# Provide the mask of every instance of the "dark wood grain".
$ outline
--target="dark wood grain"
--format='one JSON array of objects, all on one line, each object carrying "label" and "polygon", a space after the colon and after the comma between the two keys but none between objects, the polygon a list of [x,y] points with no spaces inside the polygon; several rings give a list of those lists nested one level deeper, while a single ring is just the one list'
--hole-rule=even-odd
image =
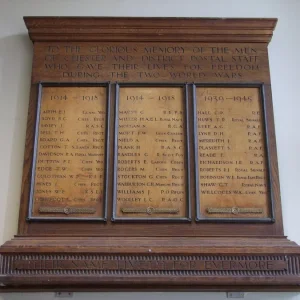
[{"label": "dark wood grain", "polygon": [[34,41],[130,41],[160,41],[165,42],[169,41],[208,42],[239,42],[246,43],[250,42],[261,43],[269,43],[274,29],[277,22],[276,18],[263,19],[247,18],[243,19],[199,18],[130,18],[127,17],[121,18],[106,17],[108,18],[76,17],[23,17],[29,32],[30,38]]},{"label": "dark wood grain", "polygon": [[[31,92],[29,104],[18,233],[15,237],[0,247],[0,291],[92,291],[118,290],[223,291],[299,291],[300,277],[300,247],[285,237],[283,231],[275,133],[267,46],[271,39],[277,19],[220,19],[186,18],[134,18],[24,17],[25,22],[34,45]],[[116,97],[115,91],[116,83],[187,84],[187,107],[189,112],[186,122],[187,129],[190,134],[189,144],[190,162],[187,172],[190,178],[191,223],[163,223],[154,221],[117,223],[111,221],[112,211],[114,164],[114,125]],[[107,222],[80,221],[35,221],[27,220],[33,158],[38,93],[37,84],[46,81],[66,84],[110,82],[111,89],[108,140],[109,144],[107,182]],[[265,87],[265,121],[269,147],[269,169],[274,203],[274,222],[265,223],[251,222],[197,223],[195,167],[196,152],[193,113],[193,87],[194,83],[254,84]]]}]

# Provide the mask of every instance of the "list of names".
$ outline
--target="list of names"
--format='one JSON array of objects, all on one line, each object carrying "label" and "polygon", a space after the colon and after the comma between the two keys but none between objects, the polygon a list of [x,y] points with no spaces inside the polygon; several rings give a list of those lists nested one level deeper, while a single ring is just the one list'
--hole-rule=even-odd
[{"label": "list of names", "polygon": [[106,113],[106,87],[43,87],[42,92],[36,161],[33,200],[33,216],[68,217],[87,217],[98,218],[103,216],[104,191]]},{"label": "list of names", "polygon": [[267,217],[269,213],[268,191],[264,129],[260,95],[258,88],[210,87],[196,87],[197,106],[196,117],[197,121],[198,163],[200,210],[201,215],[207,217]]},{"label": "list of names", "polygon": [[118,132],[116,202],[115,213],[118,218],[178,218],[186,217],[187,212],[186,177],[186,152],[185,103],[183,87],[120,87],[118,118]]}]

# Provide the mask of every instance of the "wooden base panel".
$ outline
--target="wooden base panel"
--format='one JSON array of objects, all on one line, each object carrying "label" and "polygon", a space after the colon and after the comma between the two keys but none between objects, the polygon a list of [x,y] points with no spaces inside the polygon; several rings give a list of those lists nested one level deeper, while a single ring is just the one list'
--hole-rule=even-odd
[{"label": "wooden base panel", "polygon": [[96,237],[92,238],[60,237],[39,237],[21,238],[17,237],[1,246],[1,264],[0,279],[1,291],[28,290],[65,290],[72,291],[87,290],[108,290],[123,289],[138,290],[148,288],[152,290],[178,290],[208,290],[212,291],[249,290],[297,290],[300,285],[300,248],[295,243],[283,238],[248,237],[178,238],[158,238],[152,239],[139,237],[113,238]]}]

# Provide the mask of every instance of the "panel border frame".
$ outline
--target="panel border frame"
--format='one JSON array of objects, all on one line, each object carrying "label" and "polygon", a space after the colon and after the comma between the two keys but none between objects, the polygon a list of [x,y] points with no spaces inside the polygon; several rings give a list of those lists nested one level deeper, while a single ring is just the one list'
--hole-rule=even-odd
[{"label": "panel border frame", "polygon": [[[190,153],[190,141],[189,118],[189,100],[188,83],[183,83],[145,82],[116,82],[115,87],[115,99],[114,139],[114,143],[113,150],[114,148],[113,167],[113,188],[112,213],[111,222],[115,223],[118,222],[134,222],[162,223],[160,222],[169,223],[178,223],[185,222],[192,223],[191,210],[191,195],[190,188],[191,184]],[[185,146],[186,159],[185,160],[186,178],[185,182],[186,186],[186,217],[172,218],[160,217],[156,217],[152,218],[146,217],[140,218],[142,217],[133,218],[135,217],[117,217],[116,213],[117,205],[117,169],[118,165],[117,162],[118,156],[117,152],[118,148],[118,123],[119,125],[118,118],[119,98],[120,88],[123,87],[181,87],[183,90],[183,99],[185,102],[185,117],[184,121],[186,137]]]},{"label": "panel border frame", "polygon": [[[45,82],[41,81],[37,83],[38,87],[37,106],[34,136],[33,157],[32,162],[30,180],[30,185],[29,200],[28,211],[26,221],[50,222],[55,221],[69,222],[70,221],[96,221],[107,222],[107,213],[108,191],[109,175],[109,151],[110,147],[109,143],[110,135],[110,108],[111,86],[110,82],[97,82],[93,83],[87,82]],[[81,217],[39,217],[33,216],[33,207],[34,203],[33,199],[34,193],[34,188],[36,168],[36,164],[38,147],[39,127],[41,111],[42,93],[44,87],[106,87],[106,104],[105,139],[105,148],[104,171],[103,189],[104,193],[103,210],[103,217]]]},{"label": "panel border frame", "polygon": [[[196,215],[195,222],[198,223],[275,223],[274,198],[274,193],[272,185],[271,163],[270,154],[270,146],[267,119],[267,107],[265,97],[265,84],[261,82],[237,83],[232,82],[228,83],[205,83],[192,83],[193,113],[193,123],[194,145],[193,143],[194,151],[194,163],[195,173],[194,171],[195,189]],[[216,218],[214,217],[210,218],[201,216],[200,210],[201,206],[201,202],[199,181],[198,160],[198,148],[197,111],[197,100],[196,91],[197,87],[221,87],[244,88],[259,88],[259,99],[261,107],[261,113],[265,145],[264,145],[266,157],[267,179],[268,195],[269,213],[270,217],[264,218]]]}]

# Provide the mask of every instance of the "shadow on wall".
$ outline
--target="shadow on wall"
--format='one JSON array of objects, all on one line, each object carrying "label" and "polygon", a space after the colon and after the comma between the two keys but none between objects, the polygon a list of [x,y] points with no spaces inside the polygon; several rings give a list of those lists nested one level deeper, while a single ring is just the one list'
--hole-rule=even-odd
[{"label": "shadow on wall", "polygon": [[33,56],[32,43],[27,34],[21,34],[7,37],[0,39],[0,52],[3,60],[0,77],[2,82],[2,89],[3,99],[1,99],[1,107],[2,113],[5,117],[4,119],[7,124],[3,124],[4,128],[3,132],[12,135],[7,137],[7,140],[11,141],[11,145],[8,145],[8,150],[6,155],[10,155],[10,161],[7,168],[1,170],[7,178],[8,186],[4,187],[7,192],[6,202],[4,206],[6,209],[3,224],[4,230],[3,237],[4,241],[11,239],[17,232],[17,228],[19,209],[21,190],[21,182],[22,174],[26,127],[28,107],[31,76],[32,54]]}]

